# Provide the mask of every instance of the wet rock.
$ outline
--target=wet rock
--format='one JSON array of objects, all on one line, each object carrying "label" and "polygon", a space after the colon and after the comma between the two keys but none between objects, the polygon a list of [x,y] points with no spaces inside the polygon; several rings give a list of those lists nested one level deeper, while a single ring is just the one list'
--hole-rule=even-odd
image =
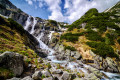
[{"label": "wet rock", "polygon": [[32,76],[33,79],[36,80],[37,80],[41,79],[42,75],[43,74],[39,71],[36,71]]},{"label": "wet rock", "polygon": [[20,80],[33,80],[30,76],[26,76],[28,77],[24,77],[23,79]]},{"label": "wet rock", "polygon": [[23,63],[24,65],[23,56],[17,53],[7,51],[5,52],[4,53],[0,55],[0,67],[3,67],[11,70],[12,72],[13,70],[14,76],[20,76],[22,73],[24,68]]}]

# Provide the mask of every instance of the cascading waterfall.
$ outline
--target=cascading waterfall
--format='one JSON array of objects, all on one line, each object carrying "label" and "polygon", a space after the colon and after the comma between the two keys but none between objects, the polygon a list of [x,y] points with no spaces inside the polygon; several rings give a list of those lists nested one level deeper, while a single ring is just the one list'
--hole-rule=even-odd
[{"label": "cascading waterfall", "polygon": [[37,22],[36,18],[33,17],[33,23],[32,28],[30,34],[33,34],[34,33],[34,29]]},{"label": "cascading waterfall", "polygon": [[31,16],[29,16],[26,22],[26,24],[24,28],[26,30],[27,30],[29,26],[31,23],[30,19],[31,17]]},{"label": "cascading waterfall", "polygon": [[[56,63],[62,63],[63,68],[64,67],[67,67],[69,69],[74,70],[72,71],[77,70],[79,73],[80,70],[84,72],[86,74],[87,74],[87,70],[83,68],[82,69],[79,65],[79,63],[75,62],[61,61],[60,61],[55,58],[57,57],[52,54],[56,52],[55,51],[47,46],[44,42],[41,41],[41,39],[44,35],[44,26],[42,30],[42,32],[36,37],[37,36],[33,36],[38,40],[39,44],[39,46],[40,48],[45,50],[49,52],[48,57],[46,58],[51,59],[51,62]],[[36,31],[34,29],[37,22],[38,21],[34,18],[33,17],[33,22],[31,22],[30,18],[31,20],[31,16],[29,16],[26,22],[26,26],[24,28],[26,31],[28,29],[29,25],[32,25],[32,30],[31,28],[30,34],[32,34]],[[112,79],[110,80],[120,80],[120,79],[117,79],[116,76],[120,76],[119,74],[115,74],[107,72],[101,71],[101,72],[105,74],[109,77]],[[49,37],[48,35],[49,39],[51,39],[52,33],[54,33],[54,31],[51,31]],[[85,68],[86,68],[91,66],[87,65],[83,64]]]}]

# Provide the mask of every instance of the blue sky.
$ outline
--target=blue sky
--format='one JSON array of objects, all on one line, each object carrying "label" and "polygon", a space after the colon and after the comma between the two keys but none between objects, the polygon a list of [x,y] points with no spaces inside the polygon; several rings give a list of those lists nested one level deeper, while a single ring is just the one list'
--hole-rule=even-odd
[{"label": "blue sky", "polygon": [[62,22],[66,22],[71,23],[78,19],[87,11],[91,8],[96,8],[100,11],[98,12],[101,12],[109,8],[114,5],[119,1],[120,1],[120,0],[10,0],[12,3],[22,10],[30,15],[35,17],[39,17],[45,19],[50,19]]}]

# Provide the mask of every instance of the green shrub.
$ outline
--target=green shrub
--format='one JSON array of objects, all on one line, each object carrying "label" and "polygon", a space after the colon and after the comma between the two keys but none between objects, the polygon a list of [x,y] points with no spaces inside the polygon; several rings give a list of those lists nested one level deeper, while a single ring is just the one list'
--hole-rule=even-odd
[{"label": "green shrub", "polygon": [[64,39],[71,42],[75,42],[78,41],[79,36],[81,36],[85,33],[77,33],[73,34],[71,33],[67,33],[63,35],[62,35],[60,39]]},{"label": "green shrub", "polygon": [[77,50],[73,47],[69,46],[65,46],[65,50],[68,49],[72,51],[76,51]]},{"label": "green shrub", "polygon": [[87,39],[94,41],[100,41],[104,42],[106,40],[102,37],[101,36],[98,32],[96,32],[92,30],[90,29],[86,31],[86,35],[84,35],[88,38]]},{"label": "green shrub", "polygon": [[56,26],[57,26],[57,22],[54,20],[49,20],[50,23],[55,25]]},{"label": "green shrub", "polygon": [[115,36],[112,34],[107,33],[106,35],[105,42],[106,44],[110,45],[114,45],[114,42]]},{"label": "green shrub", "polygon": [[115,55],[113,48],[111,46],[104,44],[106,43],[100,42],[87,42],[86,44],[95,49],[92,49],[93,52],[105,58],[106,56],[115,57],[116,57],[116,53]]}]

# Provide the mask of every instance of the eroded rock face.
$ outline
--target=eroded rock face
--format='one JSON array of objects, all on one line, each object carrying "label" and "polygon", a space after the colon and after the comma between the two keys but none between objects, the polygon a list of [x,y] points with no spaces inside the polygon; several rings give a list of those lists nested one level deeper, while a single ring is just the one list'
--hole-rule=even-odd
[{"label": "eroded rock face", "polygon": [[5,52],[4,53],[0,55],[0,67],[3,67],[11,70],[12,72],[13,70],[14,76],[20,76],[22,73],[24,68],[23,64],[24,64],[23,60],[23,56],[17,53],[7,51]]}]

